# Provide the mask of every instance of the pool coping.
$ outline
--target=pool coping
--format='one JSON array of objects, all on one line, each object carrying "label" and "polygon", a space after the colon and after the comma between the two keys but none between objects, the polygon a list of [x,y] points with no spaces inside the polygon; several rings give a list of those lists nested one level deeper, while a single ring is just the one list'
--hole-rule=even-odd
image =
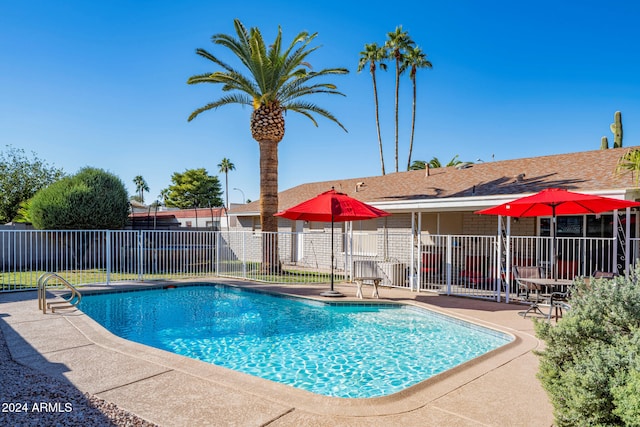
[{"label": "pool coping", "polygon": [[[512,342],[473,359],[401,391],[388,396],[369,398],[344,398],[324,396],[290,386],[278,383],[137,343],[115,336],[88,316],[78,310],[53,314],[63,319],[90,342],[108,351],[115,352],[122,356],[153,365],[160,371],[172,371],[184,376],[182,382],[192,377],[204,380],[211,384],[233,389],[244,394],[249,394],[262,401],[324,416],[375,417],[412,413],[480,378],[541,347],[541,343],[531,334],[472,316],[433,306],[413,299],[414,293],[405,290],[406,298],[401,294],[397,299],[361,300],[351,296],[340,300],[346,302],[360,304],[369,304],[373,301],[383,303],[388,302],[412,305],[495,330],[515,337]],[[179,286],[208,282],[275,293],[325,302],[334,300],[311,294],[308,288],[293,287],[288,285],[271,285],[215,278],[194,280],[145,283],[127,283],[105,286],[91,285],[81,289],[86,294],[117,288],[121,290],[160,287],[169,284]],[[150,420],[155,419],[148,414],[138,414]],[[115,388],[102,392],[113,395]],[[82,369],[78,360],[78,367],[72,365],[71,369]]]}]

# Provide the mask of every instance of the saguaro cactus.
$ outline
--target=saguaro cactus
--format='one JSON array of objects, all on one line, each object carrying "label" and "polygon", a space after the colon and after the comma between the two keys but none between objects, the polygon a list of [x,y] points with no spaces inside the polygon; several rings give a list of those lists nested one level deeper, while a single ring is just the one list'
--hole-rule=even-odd
[{"label": "saguaro cactus", "polygon": [[621,148],[622,146],[623,132],[621,116],[621,111],[616,111],[614,115],[614,122],[610,126],[611,131],[614,135],[614,143],[613,148]]},{"label": "saguaro cactus", "polygon": [[609,147],[609,145],[608,140],[606,136],[603,136],[601,139],[601,145],[600,149],[603,150],[608,149]]}]

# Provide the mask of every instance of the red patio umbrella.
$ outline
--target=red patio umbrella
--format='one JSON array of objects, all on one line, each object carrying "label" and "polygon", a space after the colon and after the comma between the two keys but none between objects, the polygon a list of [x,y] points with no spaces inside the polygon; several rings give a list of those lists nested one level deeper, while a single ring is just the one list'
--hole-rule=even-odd
[{"label": "red patio umbrella", "polygon": [[[553,228],[553,256],[552,265],[555,265],[555,256],[557,223],[556,215],[595,214],[630,207],[640,206],[640,202],[630,201],[568,191],[560,188],[549,188],[529,196],[524,197],[493,207],[477,211],[474,213],[518,217],[552,216]],[[555,268],[551,268],[554,278],[556,273]]]},{"label": "red patio umbrella", "polygon": [[345,222],[349,221],[373,219],[390,215],[390,213],[376,208],[351,197],[343,193],[337,192],[332,187],[332,189],[290,208],[275,214],[277,216],[293,220],[303,220],[310,221],[331,222],[331,290],[322,294],[326,296],[343,296],[338,292],[334,290],[334,255],[333,251],[334,241],[333,234],[334,222]]}]

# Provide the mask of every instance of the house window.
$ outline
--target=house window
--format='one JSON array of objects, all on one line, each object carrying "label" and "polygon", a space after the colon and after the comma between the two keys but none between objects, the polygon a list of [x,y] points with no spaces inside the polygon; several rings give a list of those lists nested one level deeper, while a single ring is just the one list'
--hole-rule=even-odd
[{"label": "house window", "polygon": [[309,229],[312,230],[323,230],[327,227],[330,227],[330,223],[321,222],[315,221],[310,221],[308,225]]},{"label": "house window", "polygon": [[[556,218],[557,224],[557,237],[583,237],[584,229],[583,230],[584,216],[580,215],[581,216],[561,216]],[[551,235],[551,218],[540,218],[540,236],[547,237]]]}]

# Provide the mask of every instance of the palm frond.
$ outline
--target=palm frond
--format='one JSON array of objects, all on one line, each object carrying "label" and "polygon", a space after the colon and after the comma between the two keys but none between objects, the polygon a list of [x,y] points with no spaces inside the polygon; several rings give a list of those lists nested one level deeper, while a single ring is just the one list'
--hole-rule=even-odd
[{"label": "palm frond", "polygon": [[222,61],[204,49],[198,48],[195,53],[219,65],[223,68],[231,72],[232,68]]},{"label": "palm frond", "polygon": [[[334,122],[339,126],[346,132],[348,132],[341,122],[331,113],[327,110],[320,107],[315,104],[301,101],[293,102],[283,105],[287,111],[292,111],[300,113],[308,117],[310,113],[314,113],[322,116]],[[315,120],[313,120],[315,124]]]},{"label": "palm frond", "polygon": [[187,121],[191,121],[197,116],[204,111],[213,110],[221,106],[232,104],[253,105],[251,98],[243,94],[234,94],[223,97],[216,101],[199,108],[192,112]]}]

